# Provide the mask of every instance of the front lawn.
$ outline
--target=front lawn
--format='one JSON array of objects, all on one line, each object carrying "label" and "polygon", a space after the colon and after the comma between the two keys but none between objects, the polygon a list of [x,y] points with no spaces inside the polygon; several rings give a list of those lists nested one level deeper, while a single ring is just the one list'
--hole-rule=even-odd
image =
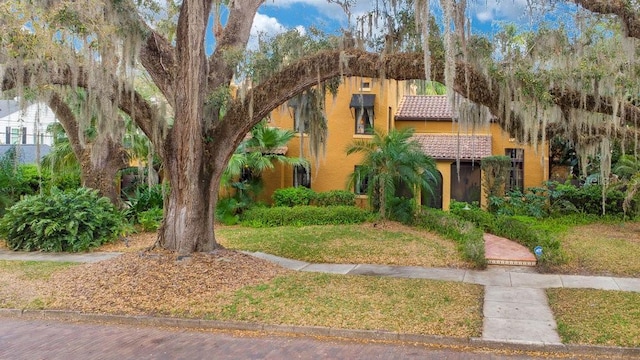
[{"label": "front lawn", "polygon": [[355,264],[359,263],[393,265],[436,267],[471,267],[471,264],[462,260],[454,242],[424,230],[415,229],[392,222],[388,222],[383,227],[369,223],[358,225],[331,225],[298,227],[288,226],[269,228],[253,228],[237,226],[231,227],[219,227],[216,233],[218,241],[227,248],[254,252],[259,251],[283,257],[314,263],[342,263]]},{"label": "front lawn", "polygon": [[548,289],[549,302],[557,321],[559,333],[564,343],[579,344],[593,344],[615,346],[636,347],[640,346],[640,293],[586,289]]},{"label": "front lawn", "polygon": [[582,225],[571,227],[560,236],[562,247],[566,255],[566,263],[558,266],[552,267],[551,271],[559,273],[570,273],[592,275],[600,275],[626,277],[640,277],[640,262],[638,258],[640,251],[640,222],[600,222],[587,225]]},{"label": "front lawn", "polygon": [[14,261],[5,261],[0,264],[0,308],[57,309],[95,313],[166,316],[309,326],[321,326],[346,329],[373,329],[421,334],[462,337],[480,336],[482,329],[482,311],[483,291],[481,286],[469,284],[426,280],[333,275],[290,271],[263,260],[239,253],[224,250],[211,254],[196,254],[186,258],[162,252],[128,253],[116,258],[95,263],[74,265],[46,262],[31,264]]},{"label": "front lawn", "polygon": [[231,303],[224,306],[221,313],[208,315],[214,319],[237,320],[276,324],[290,324],[348,329],[383,330],[395,332],[462,337],[481,336],[483,291],[482,286],[450,282],[409,279],[397,279],[363,276],[351,276],[311,273],[297,273],[278,278],[267,284],[243,288],[234,294]]}]

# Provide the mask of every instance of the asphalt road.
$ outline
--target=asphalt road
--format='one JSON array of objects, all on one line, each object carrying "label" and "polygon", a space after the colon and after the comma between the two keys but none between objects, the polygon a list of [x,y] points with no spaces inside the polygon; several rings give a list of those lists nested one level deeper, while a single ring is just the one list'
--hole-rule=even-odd
[{"label": "asphalt road", "polygon": [[[191,331],[193,330],[87,323],[77,323],[7,318],[0,318],[0,359],[24,359],[70,360],[77,359],[284,359],[547,359],[550,355],[514,354],[478,349],[461,349],[441,347],[431,347],[419,344],[407,344],[332,340],[301,336],[293,337],[236,332]],[[576,358],[584,359],[584,355]]]}]

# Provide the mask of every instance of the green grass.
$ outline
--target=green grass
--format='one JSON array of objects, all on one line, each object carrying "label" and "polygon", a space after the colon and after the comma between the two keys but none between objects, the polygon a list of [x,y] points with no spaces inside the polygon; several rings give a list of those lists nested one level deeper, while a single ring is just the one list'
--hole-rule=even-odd
[{"label": "green grass", "polygon": [[566,263],[550,269],[555,272],[628,277],[640,277],[640,261],[637,260],[640,253],[640,222],[606,222],[572,227],[561,236],[562,247],[566,255]]},{"label": "green grass", "polygon": [[75,265],[79,263],[67,262],[37,261],[12,261],[0,260],[0,271],[7,273],[12,273],[19,274],[21,278],[29,280],[48,280],[53,273],[57,271],[62,270]]},{"label": "green grass", "polygon": [[310,273],[298,273],[274,279],[271,283],[245,288],[235,293],[230,303],[226,304],[220,313],[207,315],[213,319],[251,321],[269,323],[354,329],[381,330],[409,333],[464,337],[480,336],[482,328],[482,307],[483,291],[481,286],[450,282],[383,278],[363,276],[350,276]]},{"label": "green grass", "polygon": [[217,230],[217,238],[226,248],[250,251],[260,251],[283,257],[316,263],[363,263],[416,266],[446,267],[451,266],[471,266],[461,259],[454,242],[428,232],[416,230],[397,224],[381,229],[370,224],[362,225],[335,225],[296,227],[288,226],[269,228],[225,227]]},{"label": "green grass", "polygon": [[586,289],[547,289],[551,308],[555,314],[559,333],[564,343],[577,344],[592,344],[613,346],[636,347],[640,346],[640,293]]}]

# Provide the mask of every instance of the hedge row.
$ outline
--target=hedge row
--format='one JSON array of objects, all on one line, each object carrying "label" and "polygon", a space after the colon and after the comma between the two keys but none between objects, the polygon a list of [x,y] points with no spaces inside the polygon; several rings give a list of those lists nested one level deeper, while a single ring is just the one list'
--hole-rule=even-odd
[{"label": "hedge row", "polygon": [[368,220],[371,216],[370,212],[354,206],[330,206],[326,207],[308,206],[301,206],[289,207],[279,206],[270,208],[262,207],[257,207],[250,209],[243,213],[241,221],[243,225],[255,227],[268,227],[292,225],[297,226],[339,224],[351,224],[362,223]]},{"label": "hedge row", "polygon": [[424,208],[415,218],[414,225],[418,227],[433,231],[443,236],[453,240],[458,244],[458,249],[466,260],[473,262],[477,268],[485,268],[486,264],[485,251],[483,235],[483,231],[475,226],[472,222],[461,219],[450,213],[434,209]]},{"label": "hedge row", "polygon": [[289,207],[304,205],[331,206],[355,206],[355,194],[351,192],[343,190],[334,190],[326,192],[316,192],[305,187],[290,187],[275,190],[272,196],[272,198],[276,207],[282,206]]},{"label": "hedge row", "polygon": [[451,213],[463,220],[471,222],[484,231],[499,236],[515,241],[527,247],[532,251],[538,246],[543,247],[543,255],[538,261],[549,264],[557,264],[562,262],[564,257],[561,248],[560,241],[548,233],[538,231],[516,217],[500,215],[495,216],[478,208],[473,208],[469,209],[452,209]]}]

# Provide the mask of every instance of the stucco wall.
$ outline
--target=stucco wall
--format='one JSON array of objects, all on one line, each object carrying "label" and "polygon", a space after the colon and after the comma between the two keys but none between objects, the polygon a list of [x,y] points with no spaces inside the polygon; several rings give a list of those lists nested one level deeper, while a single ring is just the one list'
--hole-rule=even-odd
[{"label": "stucco wall", "polygon": [[[346,184],[348,177],[362,158],[360,154],[346,155],[345,148],[355,139],[366,139],[372,136],[355,134],[355,113],[349,106],[353,94],[375,94],[374,110],[375,114],[374,126],[378,130],[386,132],[392,127],[401,128],[413,127],[417,133],[429,133],[454,134],[458,131],[456,123],[449,120],[433,121],[393,121],[394,116],[401,98],[405,92],[406,83],[393,81],[370,81],[370,79],[352,78],[341,84],[337,97],[327,96],[326,105],[326,113],[329,121],[326,154],[317,161],[309,156],[308,137],[304,136],[303,156],[311,162],[311,188],[315,191],[320,192],[339,189],[353,191],[353,187],[347,188]],[[504,156],[506,148],[523,148],[525,152],[524,167],[524,187],[540,186],[548,177],[548,151],[546,146],[536,150],[530,146],[518,144],[510,139],[508,134],[495,124],[475,130],[475,134],[492,134],[492,154]],[[260,199],[270,204],[273,191],[282,187],[289,187],[293,185],[293,168],[277,164],[274,170],[265,172],[263,176],[265,187]],[[443,178],[443,208],[448,210],[451,198],[451,179],[458,176],[452,170],[451,164],[455,163],[455,159],[437,160],[437,167]],[[290,129],[294,128],[293,112],[286,107],[272,112],[270,126]],[[292,157],[300,156],[300,136],[298,135],[289,142],[287,156]],[[361,91],[360,84],[364,81],[372,84],[370,91]],[[359,197],[359,202],[366,203],[366,198]],[[484,195],[481,204],[486,204]],[[471,134],[468,130],[461,134]]]}]

